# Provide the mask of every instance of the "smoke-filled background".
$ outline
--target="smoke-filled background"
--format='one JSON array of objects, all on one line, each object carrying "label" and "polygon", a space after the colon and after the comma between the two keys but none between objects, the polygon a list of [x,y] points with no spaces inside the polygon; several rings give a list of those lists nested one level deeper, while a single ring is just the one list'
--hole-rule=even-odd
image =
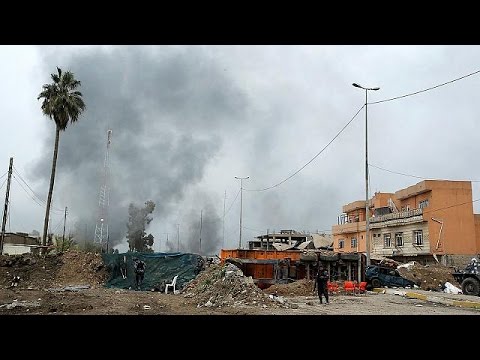
[{"label": "smoke-filled background", "polygon": [[[109,221],[110,241],[122,251],[127,249],[125,237],[129,203],[141,206],[149,199],[156,203],[152,224],[146,230],[155,236],[155,251],[180,250],[215,254],[222,247],[237,247],[239,240],[240,199],[243,204],[242,244],[268,230],[330,231],[345,204],[364,198],[365,135],[364,110],[332,144],[298,174],[278,186],[274,186],[294,173],[315,156],[355,114],[365,102],[364,91],[350,86],[354,82],[382,89],[368,94],[372,102],[413,92],[445,82],[477,70],[480,46],[84,46],[74,47],[6,47],[2,49],[0,73],[5,85],[0,90],[0,117],[10,135],[1,145],[3,167],[7,170],[9,157],[14,155],[17,171],[41,199],[46,199],[50,173],[55,130],[53,122],[42,115],[37,97],[43,84],[51,82],[50,75],[58,66],[73,73],[82,83],[81,89],[87,108],[78,121],[61,134],[50,229],[61,234],[64,207],[68,206],[67,231],[75,231],[91,241],[98,216],[98,197],[102,180],[108,128],[113,131],[110,149],[110,192]],[[369,162],[383,168],[427,178],[480,180],[480,170],[471,163],[480,150],[477,98],[480,88],[480,76],[476,75],[455,83],[411,97],[369,106]],[[14,180],[12,184],[9,230],[16,231],[42,230],[44,211]],[[420,178],[403,176],[371,167],[370,172],[370,191],[393,192],[419,182]],[[240,181],[234,177],[251,177],[244,181],[244,191],[240,194]],[[474,198],[478,190],[474,182]]]}]

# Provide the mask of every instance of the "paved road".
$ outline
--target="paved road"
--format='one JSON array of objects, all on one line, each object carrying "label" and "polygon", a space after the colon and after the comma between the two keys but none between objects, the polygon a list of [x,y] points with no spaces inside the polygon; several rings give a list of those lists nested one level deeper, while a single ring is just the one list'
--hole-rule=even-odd
[{"label": "paved road", "polygon": [[[296,309],[281,309],[269,310],[268,313],[277,315],[286,314],[291,315],[295,314],[304,315],[473,315],[480,315],[480,310],[472,308],[464,308],[426,300],[414,298],[409,298],[391,293],[383,293],[367,292],[367,294],[361,295],[331,295],[330,305],[320,304],[318,298],[314,296],[304,296],[288,297],[289,301],[294,303],[299,307]],[[416,293],[439,297],[449,299],[476,301],[480,304],[479,298],[465,295],[457,295],[415,290]],[[395,289],[389,289],[394,293]],[[400,293],[405,290],[401,289]]]}]

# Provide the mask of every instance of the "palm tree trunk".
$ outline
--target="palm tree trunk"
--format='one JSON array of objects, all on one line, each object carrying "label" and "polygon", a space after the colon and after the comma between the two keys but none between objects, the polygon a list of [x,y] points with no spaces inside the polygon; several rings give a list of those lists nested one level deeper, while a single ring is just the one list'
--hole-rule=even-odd
[{"label": "palm tree trunk", "polygon": [[56,125],[56,130],[55,143],[53,157],[51,174],[49,190],[46,207],[46,211],[44,223],[43,239],[43,243],[44,247],[46,244],[48,227],[50,210],[51,203],[53,191],[55,176],[59,142],[60,128]]}]

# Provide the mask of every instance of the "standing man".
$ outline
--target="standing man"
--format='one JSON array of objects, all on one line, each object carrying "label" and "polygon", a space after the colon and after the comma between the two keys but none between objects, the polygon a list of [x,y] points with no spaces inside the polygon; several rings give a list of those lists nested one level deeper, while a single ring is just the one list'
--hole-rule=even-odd
[{"label": "standing man", "polygon": [[127,279],[127,265],[126,256],[123,256],[123,262],[120,263],[120,269],[122,276],[123,279]]},{"label": "standing man", "polygon": [[136,257],[134,257],[133,259],[134,263],[135,279],[136,290],[140,290],[140,287],[143,282],[146,265],[142,260],[140,260]]},{"label": "standing man", "polygon": [[322,299],[322,295],[325,296],[326,304],[329,304],[328,286],[327,285],[329,277],[328,276],[328,271],[324,270],[323,266],[319,264],[316,280],[314,283],[314,287],[313,291],[315,292],[315,289],[317,286],[318,290],[318,294],[321,305],[323,303]]}]

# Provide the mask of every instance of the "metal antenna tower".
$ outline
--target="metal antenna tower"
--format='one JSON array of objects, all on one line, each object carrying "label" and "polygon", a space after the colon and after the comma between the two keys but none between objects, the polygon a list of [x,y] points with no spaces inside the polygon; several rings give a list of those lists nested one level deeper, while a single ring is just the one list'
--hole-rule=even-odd
[{"label": "metal antenna tower", "polygon": [[109,151],[111,140],[112,130],[107,130],[107,143],[104,162],[104,170],[102,182],[100,189],[99,195],[98,210],[98,217],[96,223],[95,229],[94,244],[100,244],[103,252],[104,247],[108,247],[108,241],[109,237],[108,230],[108,218],[109,196]]}]

